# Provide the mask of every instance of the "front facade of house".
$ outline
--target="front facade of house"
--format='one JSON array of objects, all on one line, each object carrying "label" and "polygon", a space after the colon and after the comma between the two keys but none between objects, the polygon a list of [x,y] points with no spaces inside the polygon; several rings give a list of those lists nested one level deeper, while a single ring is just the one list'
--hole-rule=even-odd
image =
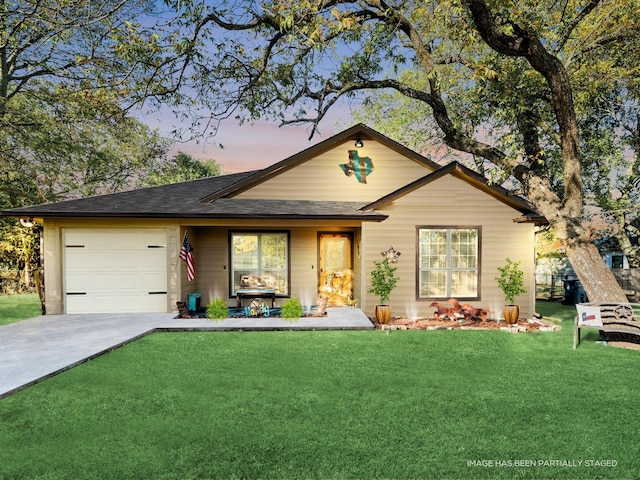
[{"label": "front facade of house", "polygon": [[[454,297],[463,302],[501,312],[504,299],[494,279],[507,257],[522,263],[529,293],[516,299],[524,316],[533,314],[535,293],[534,220],[539,219],[531,205],[454,162],[442,167],[363,125],[357,125],[296,155],[263,170],[8,211],[3,214],[38,219],[43,225],[46,306],[48,314],[102,312],[175,312],[176,301],[186,299],[189,294],[201,293],[203,305],[220,296],[234,306],[236,289],[261,287],[275,289],[277,305],[292,297],[307,306],[314,305],[319,294],[329,297],[329,305],[357,305],[371,316],[378,300],[367,292],[373,263],[391,246],[400,253],[397,264],[400,280],[389,301],[395,316],[428,316],[434,312],[429,303]],[[186,233],[194,249],[195,279],[188,281],[185,264],[178,256]],[[357,138],[363,141],[363,147],[353,146]]]}]

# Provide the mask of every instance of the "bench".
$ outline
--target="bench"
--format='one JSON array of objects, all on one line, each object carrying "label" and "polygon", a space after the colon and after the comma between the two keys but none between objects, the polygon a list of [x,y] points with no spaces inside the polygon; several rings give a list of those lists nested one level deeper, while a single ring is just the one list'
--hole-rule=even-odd
[{"label": "bench", "polygon": [[640,304],[632,303],[602,302],[600,303],[581,303],[580,306],[591,307],[598,307],[602,325],[582,325],[577,314],[574,323],[574,334],[573,349],[577,348],[581,340],[581,330],[585,328],[599,329],[601,337],[607,338],[611,335],[619,336],[623,338],[630,337],[635,340],[640,339]]},{"label": "bench", "polygon": [[241,309],[242,305],[242,299],[247,298],[271,298],[271,308],[275,308],[275,289],[255,288],[248,288],[246,289],[238,289],[236,292],[236,306]]}]

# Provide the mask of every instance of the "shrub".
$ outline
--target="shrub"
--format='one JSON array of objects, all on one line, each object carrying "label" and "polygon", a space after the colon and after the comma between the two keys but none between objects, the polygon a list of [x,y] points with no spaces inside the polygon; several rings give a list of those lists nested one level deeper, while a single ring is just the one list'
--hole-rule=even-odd
[{"label": "shrub", "polygon": [[229,309],[225,301],[221,298],[216,298],[210,302],[207,306],[206,310],[206,314],[207,318],[217,321],[223,320],[229,316]]},{"label": "shrub", "polygon": [[290,298],[281,308],[281,317],[288,321],[297,321],[303,314],[303,308],[298,300],[294,298]]},{"label": "shrub", "polygon": [[371,287],[367,292],[377,296],[381,305],[388,302],[392,291],[396,286],[399,279],[395,274],[397,267],[389,265],[389,259],[385,258],[381,261],[374,261],[375,268],[371,273]]}]

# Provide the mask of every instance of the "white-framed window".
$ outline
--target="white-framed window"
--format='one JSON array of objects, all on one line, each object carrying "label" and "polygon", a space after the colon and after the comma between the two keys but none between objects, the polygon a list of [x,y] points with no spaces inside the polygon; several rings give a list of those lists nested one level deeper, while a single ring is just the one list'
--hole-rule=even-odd
[{"label": "white-framed window", "polygon": [[277,295],[289,296],[289,232],[230,232],[230,239],[231,250],[230,257],[230,291],[233,296],[239,288],[267,288],[274,289]]},{"label": "white-framed window", "polygon": [[417,227],[417,294],[418,298],[433,299],[444,299],[453,297],[459,299],[475,299],[479,297],[480,283],[480,227],[441,227]]}]

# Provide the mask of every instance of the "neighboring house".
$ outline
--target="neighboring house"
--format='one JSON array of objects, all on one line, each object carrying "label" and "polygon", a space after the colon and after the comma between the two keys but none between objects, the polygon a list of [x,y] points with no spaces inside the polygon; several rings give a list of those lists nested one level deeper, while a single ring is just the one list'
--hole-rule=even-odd
[{"label": "neighboring house", "polygon": [[[516,299],[524,316],[534,313],[535,287],[534,226],[541,219],[532,205],[458,163],[439,165],[363,125],[357,125],[263,170],[4,211],[4,215],[36,219],[43,224],[46,305],[49,314],[99,312],[174,312],[176,302],[195,292],[202,293],[202,304],[220,296],[233,305],[237,288],[261,286],[276,289],[276,303],[295,296],[304,305],[315,305],[318,293],[328,296],[330,305],[347,305],[355,300],[370,317],[378,300],[367,292],[373,264],[389,246],[402,253],[397,264],[400,280],[390,299],[394,315],[431,316],[430,302],[456,296],[461,302],[493,309],[499,317],[505,299],[494,279],[507,257],[521,262],[529,293]],[[194,249],[195,279],[188,281],[185,263],[178,258],[186,232]],[[353,146],[357,139],[365,144],[360,147]]]}]

